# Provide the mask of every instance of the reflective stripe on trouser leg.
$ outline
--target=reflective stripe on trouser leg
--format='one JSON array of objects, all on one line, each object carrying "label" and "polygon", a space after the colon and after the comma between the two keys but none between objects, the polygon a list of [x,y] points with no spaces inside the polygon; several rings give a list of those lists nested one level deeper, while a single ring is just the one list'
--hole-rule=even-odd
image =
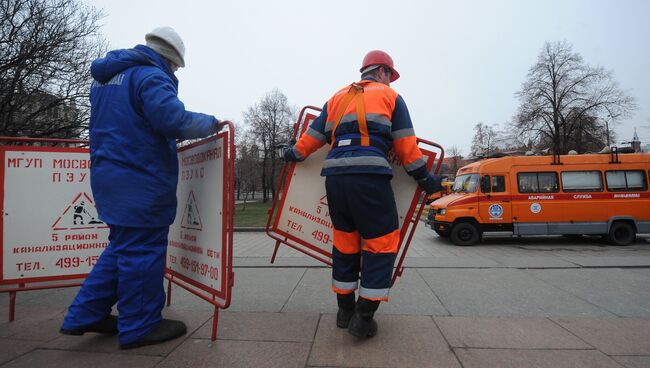
[{"label": "reflective stripe on trouser leg", "polygon": [[92,269],[72,303],[69,307],[63,322],[62,328],[68,330],[78,329],[96,322],[104,318],[110,314],[112,306],[117,302],[117,257],[113,251],[113,231],[111,226],[111,231],[109,237],[109,244],[100,256],[97,262]]},{"label": "reflective stripe on trouser leg", "polygon": [[396,257],[396,253],[374,253],[363,251],[362,254],[361,279],[361,286],[359,292],[359,296],[363,297],[370,300],[378,300],[387,301],[389,293],[392,271]]},{"label": "reflective stripe on trouser leg", "polygon": [[332,260],[333,264],[332,271],[332,290],[339,294],[346,294],[353,293],[358,287],[358,283],[361,257],[361,253],[347,254],[341,252],[335,247],[333,247],[332,254]]},{"label": "reflective stripe on trouser leg", "polygon": [[397,229],[389,233],[372,239],[364,239],[363,243],[361,279],[361,287],[359,295],[367,299],[387,301],[388,297],[392,272],[398,248],[401,230]]},{"label": "reflective stripe on trouser leg", "polygon": [[151,228],[128,228],[122,227],[119,236],[115,240],[115,252],[118,256],[118,316],[119,343],[123,345],[137,341],[150,333],[159,323],[162,318],[161,312],[165,302],[164,279],[164,267],[169,227]]}]

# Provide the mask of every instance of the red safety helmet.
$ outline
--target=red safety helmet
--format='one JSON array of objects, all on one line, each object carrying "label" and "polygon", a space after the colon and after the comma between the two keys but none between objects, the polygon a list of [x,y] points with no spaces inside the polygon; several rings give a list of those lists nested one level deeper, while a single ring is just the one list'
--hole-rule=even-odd
[{"label": "red safety helmet", "polygon": [[362,71],[369,66],[376,65],[382,65],[388,67],[392,73],[390,78],[390,82],[393,82],[399,78],[400,74],[394,69],[394,65],[393,60],[390,55],[383,51],[379,50],[372,50],[366,54],[363,60],[360,72],[364,72]]}]

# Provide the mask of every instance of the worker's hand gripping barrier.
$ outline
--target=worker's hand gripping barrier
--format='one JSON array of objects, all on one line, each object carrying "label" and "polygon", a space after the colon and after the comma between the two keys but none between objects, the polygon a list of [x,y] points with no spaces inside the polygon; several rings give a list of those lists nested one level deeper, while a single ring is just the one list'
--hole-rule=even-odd
[{"label": "worker's hand gripping barrier", "polygon": [[[324,178],[319,175],[329,146],[325,145],[302,162],[286,164],[282,170],[278,187],[270,210],[266,228],[266,233],[276,241],[271,263],[275,261],[280,244],[284,244],[326,264],[331,265],[331,252],[333,244],[332,228],[325,191]],[[391,151],[390,155],[394,176],[392,182],[401,226],[398,259],[392,282],[403,273],[403,261],[426,202],[426,195],[413,179],[407,174]],[[434,173],[438,173],[444,156],[444,151],[440,145],[418,138],[419,145],[427,161],[427,167],[430,171],[436,161]],[[299,137],[320,112],[319,108],[309,106],[302,109],[298,119],[293,128],[293,138]]]}]

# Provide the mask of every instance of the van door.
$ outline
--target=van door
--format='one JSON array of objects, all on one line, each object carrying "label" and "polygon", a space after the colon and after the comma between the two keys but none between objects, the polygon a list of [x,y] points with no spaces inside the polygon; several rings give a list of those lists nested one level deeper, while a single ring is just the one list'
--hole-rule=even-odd
[{"label": "van door", "polygon": [[482,175],[480,181],[481,192],[479,196],[479,215],[481,224],[483,224],[483,231],[512,231],[512,215],[510,189],[507,187],[508,175],[504,173],[495,173],[497,174]]}]

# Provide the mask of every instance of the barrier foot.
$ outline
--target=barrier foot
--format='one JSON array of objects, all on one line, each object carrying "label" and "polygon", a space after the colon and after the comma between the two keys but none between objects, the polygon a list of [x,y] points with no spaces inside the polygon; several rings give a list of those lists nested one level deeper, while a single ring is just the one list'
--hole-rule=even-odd
[{"label": "barrier foot", "polygon": [[167,306],[169,307],[171,303],[172,285],[172,277],[174,276],[171,276],[168,280],[167,297]]},{"label": "barrier foot", "polygon": [[216,305],[214,308],[213,320],[212,325],[212,332],[211,341],[216,341],[217,334],[218,314],[219,309]]},{"label": "barrier foot", "polygon": [[270,263],[273,264],[275,260],[277,253],[278,250],[280,245],[280,241],[278,240],[276,240],[275,248],[272,256],[271,261]]},{"label": "barrier foot", "polygon": [[15,318],[15,307],[16,297],[16,293],[15,291],[11,291],[10,293],[9,291],[9,314],[8,318],[9,322],[13,322]]}]

